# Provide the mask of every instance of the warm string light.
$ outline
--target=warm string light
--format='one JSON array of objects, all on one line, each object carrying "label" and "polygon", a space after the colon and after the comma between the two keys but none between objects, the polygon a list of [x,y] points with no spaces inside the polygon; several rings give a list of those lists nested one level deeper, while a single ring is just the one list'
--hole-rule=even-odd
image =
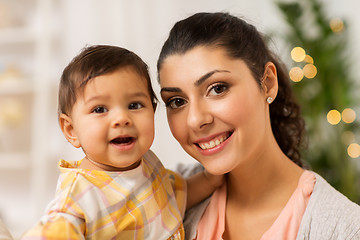
[{"label": "warm string light", "polygon": [[291,58],[296,62],[302,62],[307,63],[302,69],[299,67],[293,67],[289,72],[289,76],[291,80],[295,82],[299,82],[305,77],[309,79],[310,79],[314,78],[317,74],[317,68],[315,67],[313,58],[309,55],[305,53],[307,52],[302,48],[300,47],[296,47],[292,49],[291,54]]},{"label": "warm string light", "polygon": [[310,64],[306,64],[303,68],[303,72],[305,77],[309,79],[311,79],[315,77],[317,73],[317,69],[313,64],[309,63]]},{"label": "warm string light", "polygon": [[314,60],[313,59],[310,55],[306,55],[303,61],[311,64],[314,64]]},{"label": "warm string light", "polygon": [[[290,79],[294,82],[300,82],[305,77],[308,79],[313,79],[317,74],[317,69],[315,65],[312,57],[306,53],[304,49],[300,47],[294,47],[291,52],[291,56],[292,60],[298,63],[302,62],[305,63],[303,68],[298,67],[294,67],[290,69],[289,74]],[[356,118],[356,114],[354,110],[350,108],[346,108],[340,113],[337,109],[330,110],[327,114],[327,120],[331,125],[335,125],[339,124],[341,120],[345,123],[349,124],[354,122]],[[348,146],[347,150],[347,154],[352,158],[356,158],[360,157],[360,145],[357,143],[355,143],[355,134],[350,131],[345,131],[341,137],[343,143]],[[344,24],[342,20],[338,18],[333,18],[329,24],[331,29],[334,33],[338,34],[344,31]]]},{"label": "warm string light", "polygon": [[356,118],[356,114],[354,110],[350,108],[347,108],[343,110],[342,115],[342,120],[346,123],[350,123],[354,122]]},{"label": "warm string light", "polygon": [[356,143],[353,143],[349,145],[347,149],[347,151],[348,155],[352,158],[358,158],[360,155],[360,145]]},{"label": "warm string light", "polygon": [[[354,110],[350,108],[346,108],[341,113],[337,110],[334,109],[329,111],[327,115],[327,121],[332,125],[337,125],[341,120],[346,123],[350,123],[354,122],[356,118],[356,114]],[[356,143],[354,143],[355,141],[355,134],[350,131],[346,131],[342,133],[341,139],[344,144],[348,146],[347,150],[347,154],[352,158],[358,158],[360,155],[360,145]]]},{"label": "warm string light", "polygon": [[327,121],[332,125],[337,125],[341,120],[341,116],[340,112],[334,109],[332,110],[330,110],[327,114]]},{"label": "warm string light", "polygon": [[303,78],[304,75],[302,69],[299,67],[294,67],[290,70],[289,75],[290,79],[295,82],[300,82]]},{"label": "warm string light", "polygon": [[12,128],[16,127],[22,123],[25,117],[24,114],[24,107],[21,102],[15,99],[6,99],[0,103],[0,127],[3,126],[7,128]]},{"label": "warm string light", "polygon": [[327,114],[327,120],[330,124],[335,125],[336,125],[342,120],[346,123],[350,123],[354,122],[356,118],[356,114],[354,110],[350,108],[346,108],[340,113],[339,111],[334,109],[329,111]]},{"label": "warm string light", "polygon": [[330,20],[329,25],[331,29],[334,33],[338,34],[344,31],[344,22],[339,18],[334,18]]},{"label": "warm string light", "polygon": [[337,110],[336,109],[330,110],[327,114],[327,118],[328,122],[332,125],[335,125],[338,124],[342,119],[344,123],[350,123],[354,122],[356,118],[356,114],[354,110],[350,108],[345,108],[341,113]]},{"label": "warm string light", "polygon": [[300,47],[296,47],[292,49],[291,54],[292,59],[296,62],[301,62],[305,59],[306,55],[306,53],[304,49]]}]

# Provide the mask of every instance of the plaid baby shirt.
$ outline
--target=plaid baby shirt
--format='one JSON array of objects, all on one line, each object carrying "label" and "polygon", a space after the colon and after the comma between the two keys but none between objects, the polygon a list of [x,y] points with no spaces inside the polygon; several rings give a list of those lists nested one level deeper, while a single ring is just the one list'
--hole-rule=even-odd
[{"label": "plaid baby shirt", "polygon": [[22,239],[158,239],[184,239],[184,231],[182,220],[185,211],[186,197],[186,182],[180,175],[165,168],[153,152],[148,151],[144,156],[139,167],[132,170],[121,172],[113,172],[81,169],[77,168],[81,161],[73,162],[60,160],[59,165],[61,173],[59,177],[56,195],[47,208],[46,213],[35,226],[26,233]]}]

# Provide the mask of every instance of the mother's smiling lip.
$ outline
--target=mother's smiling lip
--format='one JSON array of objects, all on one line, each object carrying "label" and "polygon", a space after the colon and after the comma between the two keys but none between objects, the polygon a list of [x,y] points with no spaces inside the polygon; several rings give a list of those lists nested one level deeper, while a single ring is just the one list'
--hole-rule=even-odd
[{"label": "mother's smiling lip", "polygon": [[199,147],[204,150],[209,149],[211,149],[219,145],[225,141],[230,137],[233,132],[234,131],[230,131],[228,132],[224,132],[219,134],[213,135],[209,137],[205,138],[203,138],[195,142],[195,144]]},{"label": "mother's smiling lip", "polygon": [[[215,154],[216,154],[223,150],[231,140],[232,138],[233,131],[229,132],[223,133],[219,135],[219,134],[212,138],[206,138],[209,139],[207,142],[203,142],[204,139],[202,139],[202,142],[196,143],[194,144],[196,145],[198,150],[201,154],[205,156],[209,156]],[[226,136],[226,138],[224,138],[222,142],[221,141],[217,139],[220,138],[224,137]],[[213,144],[212,143],[210,142],[215,141]],[[206,145],[206,144],[211,144],[207,146]],[[217,143],[216,145],[216,141],[218,141]],[[210,146],[209,148],[206,147]],[[202,147],[200,146],[201,144],[202,146]],[[213,147],[211,147],[212,145],[213,145]]]}]

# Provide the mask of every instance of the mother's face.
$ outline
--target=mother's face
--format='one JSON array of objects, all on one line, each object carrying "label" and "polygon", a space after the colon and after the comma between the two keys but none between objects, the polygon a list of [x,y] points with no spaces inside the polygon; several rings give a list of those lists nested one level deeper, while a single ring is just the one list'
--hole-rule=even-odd
[{"label": "mother's face", "polygon": [[188,154],[197,159],[210,172],[214,174],[222,174],[231,171],[240,166],[251,163],[250,159],[255,159],[262,151],[262,147],[271,132],[267,100],[268,92],[266,88],[261,89],[253,77],[248,67],[242,60],[229,58],[222,48],[197,47],[183,54],[168,56],[163,63],[159,73],[161,89],[161,96],[167,107],[167,114],[169,125],[173,135]]}]

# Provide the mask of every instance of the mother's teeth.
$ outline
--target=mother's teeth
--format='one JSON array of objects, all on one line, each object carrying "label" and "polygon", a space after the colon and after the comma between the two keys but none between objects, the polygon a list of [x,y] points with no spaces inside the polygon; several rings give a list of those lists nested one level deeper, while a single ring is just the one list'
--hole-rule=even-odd
[{"label": "mother's teeth", "polygon": [[220,145],[220,144],[228,138],[224,137],[226,138],[222,137],[219,139],[213,140],[208,143],[199,143],[199,145],[203,150],[213,148],[216,146]]}]

